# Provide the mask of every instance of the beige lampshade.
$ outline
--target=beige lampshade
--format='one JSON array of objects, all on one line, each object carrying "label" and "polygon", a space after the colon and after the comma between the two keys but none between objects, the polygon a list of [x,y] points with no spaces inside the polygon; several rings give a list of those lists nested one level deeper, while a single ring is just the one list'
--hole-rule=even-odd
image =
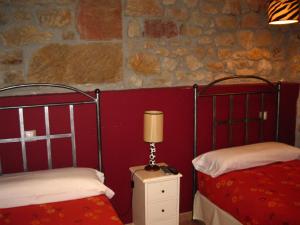
[{"label": "beige lampshade", "polygon": [[269,24],[276,25],[285,24],[298,23],[299,21],[299,4],[298,0],[270,0],[268,11]]},{"label": "beige lampshade", "polygon": [[144,141],[147,142],[153,143],[162,142],[163,140],[163,112],[161,111],[145,111],[144,114]]}]

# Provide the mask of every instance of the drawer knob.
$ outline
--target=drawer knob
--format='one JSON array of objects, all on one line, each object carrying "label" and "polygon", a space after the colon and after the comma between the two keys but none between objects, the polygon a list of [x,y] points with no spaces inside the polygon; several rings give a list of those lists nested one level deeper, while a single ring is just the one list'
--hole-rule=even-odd
[{"label": "drawer knob", "polygon": [[161,190],[162,193],[165,193],[165,190]]},{"label": "drawer knob", "polygon": [[165,212],[165,210],[163,209],[160,211]]}]

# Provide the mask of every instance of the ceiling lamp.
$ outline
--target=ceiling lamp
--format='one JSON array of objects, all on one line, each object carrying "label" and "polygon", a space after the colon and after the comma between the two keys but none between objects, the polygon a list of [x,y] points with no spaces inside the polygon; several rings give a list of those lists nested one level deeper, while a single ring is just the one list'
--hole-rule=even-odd
[{"label": "ceiling lamp", "polygon": [[298,0],[270,0],[268,11],[269,24],[285,24],[298,23],[299,21],[299,4]]}]

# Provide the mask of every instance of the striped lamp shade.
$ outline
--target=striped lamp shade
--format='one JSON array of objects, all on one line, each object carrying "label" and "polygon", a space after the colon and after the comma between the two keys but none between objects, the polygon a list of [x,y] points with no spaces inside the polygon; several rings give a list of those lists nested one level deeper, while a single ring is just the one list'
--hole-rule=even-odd
[{"label": "striped lamp shade", "polygon": [[298,0],[270,0],[268,10],[269,24],[286,24],[297,23],[299,20],[299,4]]}]

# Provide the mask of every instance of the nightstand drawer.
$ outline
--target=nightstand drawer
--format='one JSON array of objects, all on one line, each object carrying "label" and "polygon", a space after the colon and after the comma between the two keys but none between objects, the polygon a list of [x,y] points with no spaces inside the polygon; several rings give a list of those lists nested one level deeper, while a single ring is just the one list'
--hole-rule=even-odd
[{"label": "nightstand drawer", "polygon": [[153,223],[150,224],[152,225],[177,225],[179,220],[179,218],[175,218],[175,217],[169,220],[160,221]]},{"label": "nightstand drawer", "polygon": [[173,180],[168,180],[166,181],[149,183],[148,186],[148,201],[163,200],[161,199],[176,197],[178,196],[178,179],[171,179]]},{"label": "nightstand drawer", "polygon": [[178,200],[176,199],[172,200],[171,200],[153,203],[149,204],[148,213],[149,221],[153,222],[157,221],[166,220],[170,219],[175,216],[178,215]]}]

